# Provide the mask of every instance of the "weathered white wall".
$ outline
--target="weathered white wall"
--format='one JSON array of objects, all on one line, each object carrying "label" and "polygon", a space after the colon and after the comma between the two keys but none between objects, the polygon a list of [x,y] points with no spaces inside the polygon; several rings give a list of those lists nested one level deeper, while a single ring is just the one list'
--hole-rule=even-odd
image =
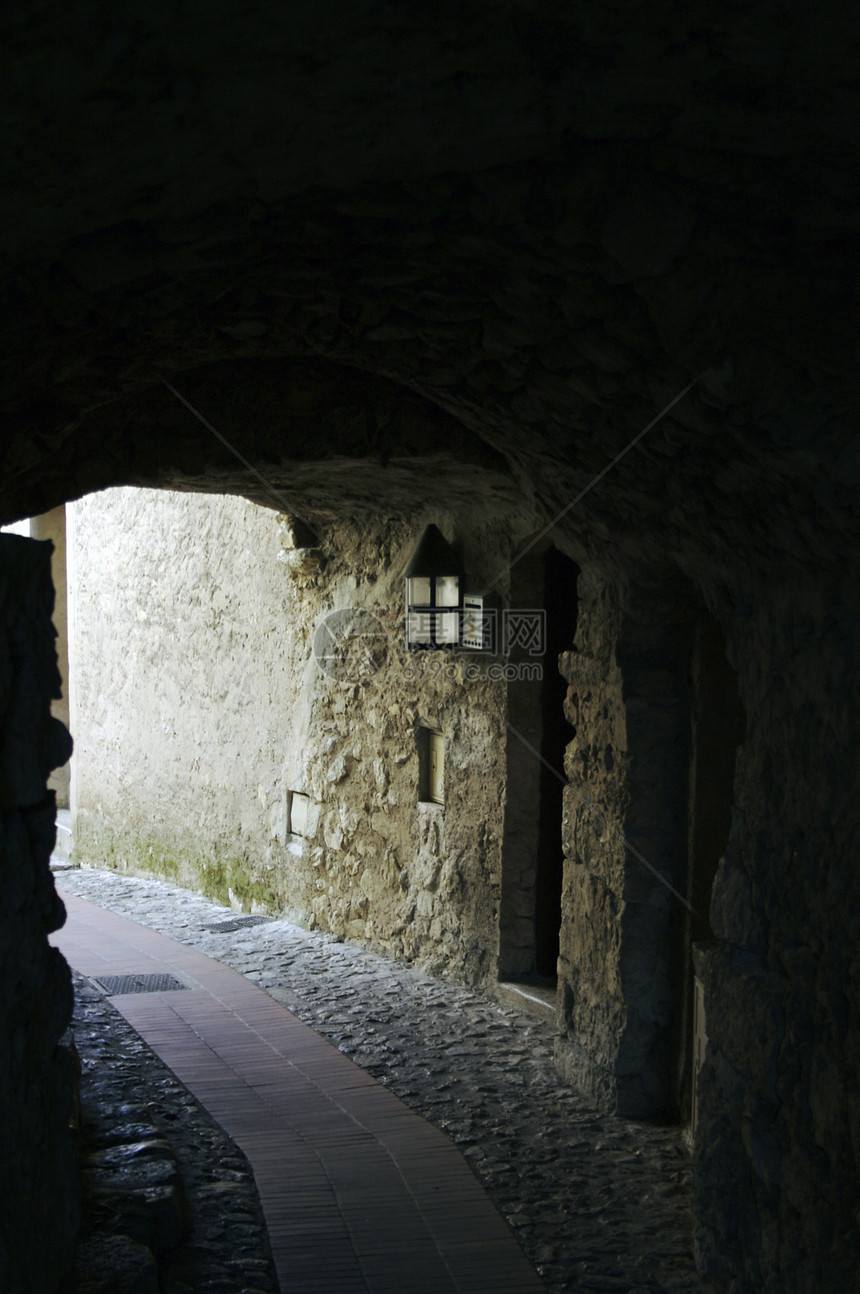
[{"label": "weathered white wall", "polygon": [[[149,870],[203,890],[244,909],[282,910],[303,923],[359,939],[443,973],[474,982],[496,973],[505,739],[505,684],[463,676],[471,661],[438,653],[406,653],[402,629],[404,568],[425,525],[396,521],[370,528],[347,524],[327,531],[322,565],[301,557],[281,516],[240,499],[117,488],[74,504],[72,579],[76,759],[72,798],[77,857],[134,871]],[[422,725],[440,729],[446,737],[446,804],[419,807],[417,732]],[[473,577],[494,575],[506,548],[503,532],[462,534]],[[334,611],[346,650],[326,673],[311,653],[315,629]],[[310,824],[305,839],[287,835],[286,804],[289,789],[311,796]]]}]

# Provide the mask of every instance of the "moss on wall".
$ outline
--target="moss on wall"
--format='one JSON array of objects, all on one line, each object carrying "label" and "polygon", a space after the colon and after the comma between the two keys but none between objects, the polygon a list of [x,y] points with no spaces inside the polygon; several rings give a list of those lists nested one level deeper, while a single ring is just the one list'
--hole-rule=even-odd
[{"label": "moss on wall", "polygon": [[279,913],[284,905],[274,878],[261,878],[250,859],[237,854],[218,851],[201,843],[186,842],[111,824],[89,815],[81,815],[76,821],[74,861],[84,865],[101,866],[132,875],[151,876],[197,890],[209,898],[243,912]]}]

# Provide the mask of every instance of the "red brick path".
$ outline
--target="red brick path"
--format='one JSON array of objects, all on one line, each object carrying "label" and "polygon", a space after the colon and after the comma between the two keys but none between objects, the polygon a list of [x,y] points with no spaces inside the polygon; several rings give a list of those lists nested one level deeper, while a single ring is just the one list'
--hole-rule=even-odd
[{"label": "red brick path", "polygon": [[453,1143],[298,1019],[238,973],[196,951],[76,897],[64,893],[69,922],[52,939],[75,969],[86,975],[173,973],[193,986],[185,991],[123,995],[110,1000],[243,1150],[253,1166],[283,1294],[539,1294],[544,1286]]}]

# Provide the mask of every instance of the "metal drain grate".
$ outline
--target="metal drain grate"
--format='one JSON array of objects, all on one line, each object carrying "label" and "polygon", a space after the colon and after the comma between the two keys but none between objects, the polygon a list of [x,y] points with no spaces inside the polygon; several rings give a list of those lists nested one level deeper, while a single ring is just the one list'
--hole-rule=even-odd
[{"label": "metal drain grate", "polygon": [[220,922],[206,925],[203,928],[216,933],[227,933],[254,926],[269,923],[272,919],[268,917],[251,915],[249,916],[240,916]]},{"label": "metal drain grate", "polygon": [[184,990],[188,990],[188,985],[182,982],[172,975],[165,973],[152,974],[126,975],[91,977],[91,982],[109,996],[137,993],[147,993]]}]

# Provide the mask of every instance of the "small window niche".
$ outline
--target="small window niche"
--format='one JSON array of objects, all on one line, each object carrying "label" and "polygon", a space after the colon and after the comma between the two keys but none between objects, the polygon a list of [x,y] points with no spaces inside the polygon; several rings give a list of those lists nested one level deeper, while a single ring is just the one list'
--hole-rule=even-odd
[{"label": "small window niche", "polygon": [[429,804],[444,805],[445,740],[441,732],[427,728],[420,728],[417,734],[419,761],[419,802]]},{"label": "small window niche", "polygon": [[308,795],[292,790],[288,792],[287,814],[288,818],[288,834],[295,836],[303,837],[307,834],[309,804],[310,800]]}]

